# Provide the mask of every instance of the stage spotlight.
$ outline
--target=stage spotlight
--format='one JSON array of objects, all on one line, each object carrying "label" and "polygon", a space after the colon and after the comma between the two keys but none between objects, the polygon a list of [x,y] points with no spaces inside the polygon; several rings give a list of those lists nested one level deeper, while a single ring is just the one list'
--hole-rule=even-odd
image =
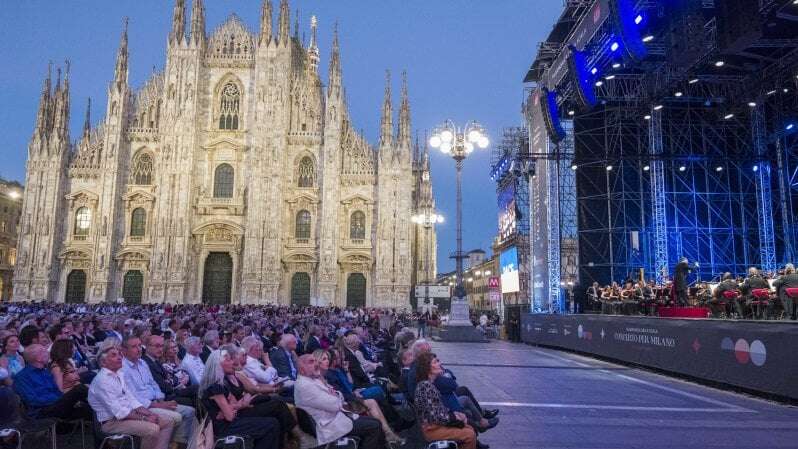
[{"label": "stage spotlight", "polygon": [[613,166],[612,165],[608,165],[606,168],[607,171],[611,171],[613,170]]},{"label": "stage spotlight", "polygon": [[615,63],[613,63],[612,66],[613,69],[617,69],[621,67],[621,64],[617,62]]},{"label": "stage spotlight", "polygon": [[648,171],[650,170],[650,166],[648,165],[646,165],[643,167],[643,171]]},{"label": "stage spotlight", "polygon": [[791,123],[784,128],[788,131],[790,131],[794,129],[795,128],[795,124]]},{"label": "stage spotlight", "polygon": [[617,42],[613,42],[610,47],[611,51],[617,51],[619,47],[619,44]]},{"label": "stage spotlight", "polygon": [[686,171],[686,166],[681,165],[678,169],[681,173],[682,172]]},{"label": "stage spotlight", "polygon": [[649,120],[651,119],[651,115],[645,115],[644,118],[644,120]]},{"label": "stage spotlight", "polygon": [[776,92],[776,90],[771,90],[767,92],[766,95],[770,96],[771,95],[775,94]]},{"label": "stage spotlight", "polygon": [[599,81],[596,81],[595,84],[596,87],[599,87],[603,85],[603,83],[600,79]]},{"label": "stage spotlight", "polygon": [[609,75],[604,78],[607,80],[611,80],[615,78],[615,75]]},{"label": "stage spotlight", "polygon": [[[634,22],[634,23],[638,25],[641,23],[642,23],[643,19],[642,15],[639,15],[639,14],[635,17]],[[798,2],[798,0],[795,1]]]},{"label": "stage spotlight", "polygon": [[708,107],[712,104],[710,99],[708,99],[704,102],[704,106]]},{"label": "stage spotlight", "polygon": [[723,67],[725,65],[725,61],[721,60],[719,60],[714,63],[714,65],[717,67]]},{"label": "stage spotlight", "polygon": [[750,107],[755,107],[758,105],[754,102],[749,102],[748,105]]},{"label": "stage spotlight", "polygon": [[728,113],[730,114],[726,114],[724,117],[725,120],[728,120],[734,117],[734,114],[732,113]]},{"label": "stage spotlight", "polygon": [[756,172],[759,170],[759,169],[758,165],[755,164],[752,168],[753,171]]},{"label": "stage spotlight", "polygon": [[721,166],[717,166],[715,169],[716,172],[721,172],[723,169],[723,167]]},{"label": "stage spotlight", "polygon": [[575,113],[575,111],[573,110],[569,110],[568,113],[569,116],[573,116]]},{"label": "stage spotlight", "polygon": [[652,108],[656,111],[661,110],[663,107],[663,105],[659,104],[661,105],[657,105]]},{"label": "stage spotlight", "polygon": [[590,70],[591,75],[592,73],[594,76],[597,72],[599,70],[595,67]]},{"label": "stage spotlight", "polygon": [[653,35],[648,35],[644,37],[643,36],[642,41],[646,43],[651,41],[655,38],[654,37]]},{"label": "stage spotlight", "polygon": [[571,170],[575,170],[573,171],[577,170],[578,166],[576,164],[572,164],[571,166]]},{"label": "stage spotlight", "polygon": [[675,97],[682,97],[683,95],[684,94],[680,91],[678,91],[674,93]]},{"label": "stage spotlight", "polygon": [[693,78],[688,81],[689,84],[694,84],[700,81],[699,80],[698,78]]},{"label": "stage spotlight", "polygon": [[789,91],[789,89],[788,88],[784,88],[783,91],[784,93],[788,93]]}]

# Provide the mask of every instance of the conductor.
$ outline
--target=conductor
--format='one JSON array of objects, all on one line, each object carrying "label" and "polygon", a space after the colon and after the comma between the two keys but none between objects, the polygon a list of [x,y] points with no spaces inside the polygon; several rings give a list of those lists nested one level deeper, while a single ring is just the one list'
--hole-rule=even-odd
[{"label": "conductor", "polygon": [[677,303],[681,306],[686,306],[688,303],[688,291],[687,276],[691,271],[686,257],[682,257],[676,265],[674,271],[674,281],[673,285]]}]

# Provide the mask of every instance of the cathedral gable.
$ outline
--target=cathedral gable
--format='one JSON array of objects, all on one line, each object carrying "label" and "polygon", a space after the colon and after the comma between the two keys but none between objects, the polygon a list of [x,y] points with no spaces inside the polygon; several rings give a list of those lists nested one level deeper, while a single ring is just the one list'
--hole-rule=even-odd
[{"label": "cathedral gable", "polygon": [[254,64],[255,48],[255,41],[253,36],[246,27],[237,15],[233,14],[214,31],[209,40],[205,56],[208,65],[228,67],[247,67]]}]

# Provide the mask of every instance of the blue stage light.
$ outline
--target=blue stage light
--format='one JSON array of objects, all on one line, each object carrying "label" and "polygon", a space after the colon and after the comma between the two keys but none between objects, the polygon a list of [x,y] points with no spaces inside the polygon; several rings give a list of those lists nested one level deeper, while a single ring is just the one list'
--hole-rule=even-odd
[{"label": "blue stage light", "polygon": [[613,63],[612,66],[613,69],[616,69],[621,67],[621,64],[617,62],[615,63]]},{"label": "blue stage light", "polygon": [[591,74],[595,75],[597,73],[598,69],[594,67],[590,71]]},{"label": "blue stage light", "polygon": [[[569,72],[573,78],[577,87],[576,91],[576,95],[580,108],[589,109],[596,105],[597,101],[593,85],[595,78],[587,68],[586,58],[584,53],[577,50],[573,45],[569,45],[570,53],[568,61],[569,65]],[[597,73],[597,69],[594,67],[595,73]]]},{"label": "blue stage light", "polygon": [[785,129],[788,131],[793,130],[795,128],[795,124],[791,123],[787,125]]},{"label": "blue stage light", "polygon": [[758,165],[754,165],[752,169],[755,172],[757,172],[759,168]]},{"label": "blue stage light", "polygon": [[635,18],[634,20],[635,24],[637,24],[638,25],[642,23],[643,19],[642,15],[638,14]]},{"label": "blue stage light", "polygon": [[613,42],[610,47],[611,51],[617,51],[619,47],[619,44],[617,42]]}]

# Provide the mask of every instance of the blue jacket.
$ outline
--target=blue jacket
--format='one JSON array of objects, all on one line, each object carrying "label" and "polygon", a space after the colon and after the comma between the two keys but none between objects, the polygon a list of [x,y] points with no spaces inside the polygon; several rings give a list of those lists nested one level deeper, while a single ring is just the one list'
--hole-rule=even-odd
[{"label": "blue jacket", "polygon": [[[437,377],[434,384],[439,391],[443,403],[450,411],[464,411],[463,407],[459,403],[459,401],[455,392],[458,386],[456,378],[451,371],[445,369],[445,373]],[[415,362],[409,367],[406,378],[406,390],[409,398],[414,398],[417,384],[416,377],[416,365]]]},{"label": "blue jacket", "polygon": [[19,372],[14,378],[14,388],[34,416],[37,409],[51,405],[60,399],[63,394],[59,389],[50,371],[46,368],[38,368],[28,365]]}]

